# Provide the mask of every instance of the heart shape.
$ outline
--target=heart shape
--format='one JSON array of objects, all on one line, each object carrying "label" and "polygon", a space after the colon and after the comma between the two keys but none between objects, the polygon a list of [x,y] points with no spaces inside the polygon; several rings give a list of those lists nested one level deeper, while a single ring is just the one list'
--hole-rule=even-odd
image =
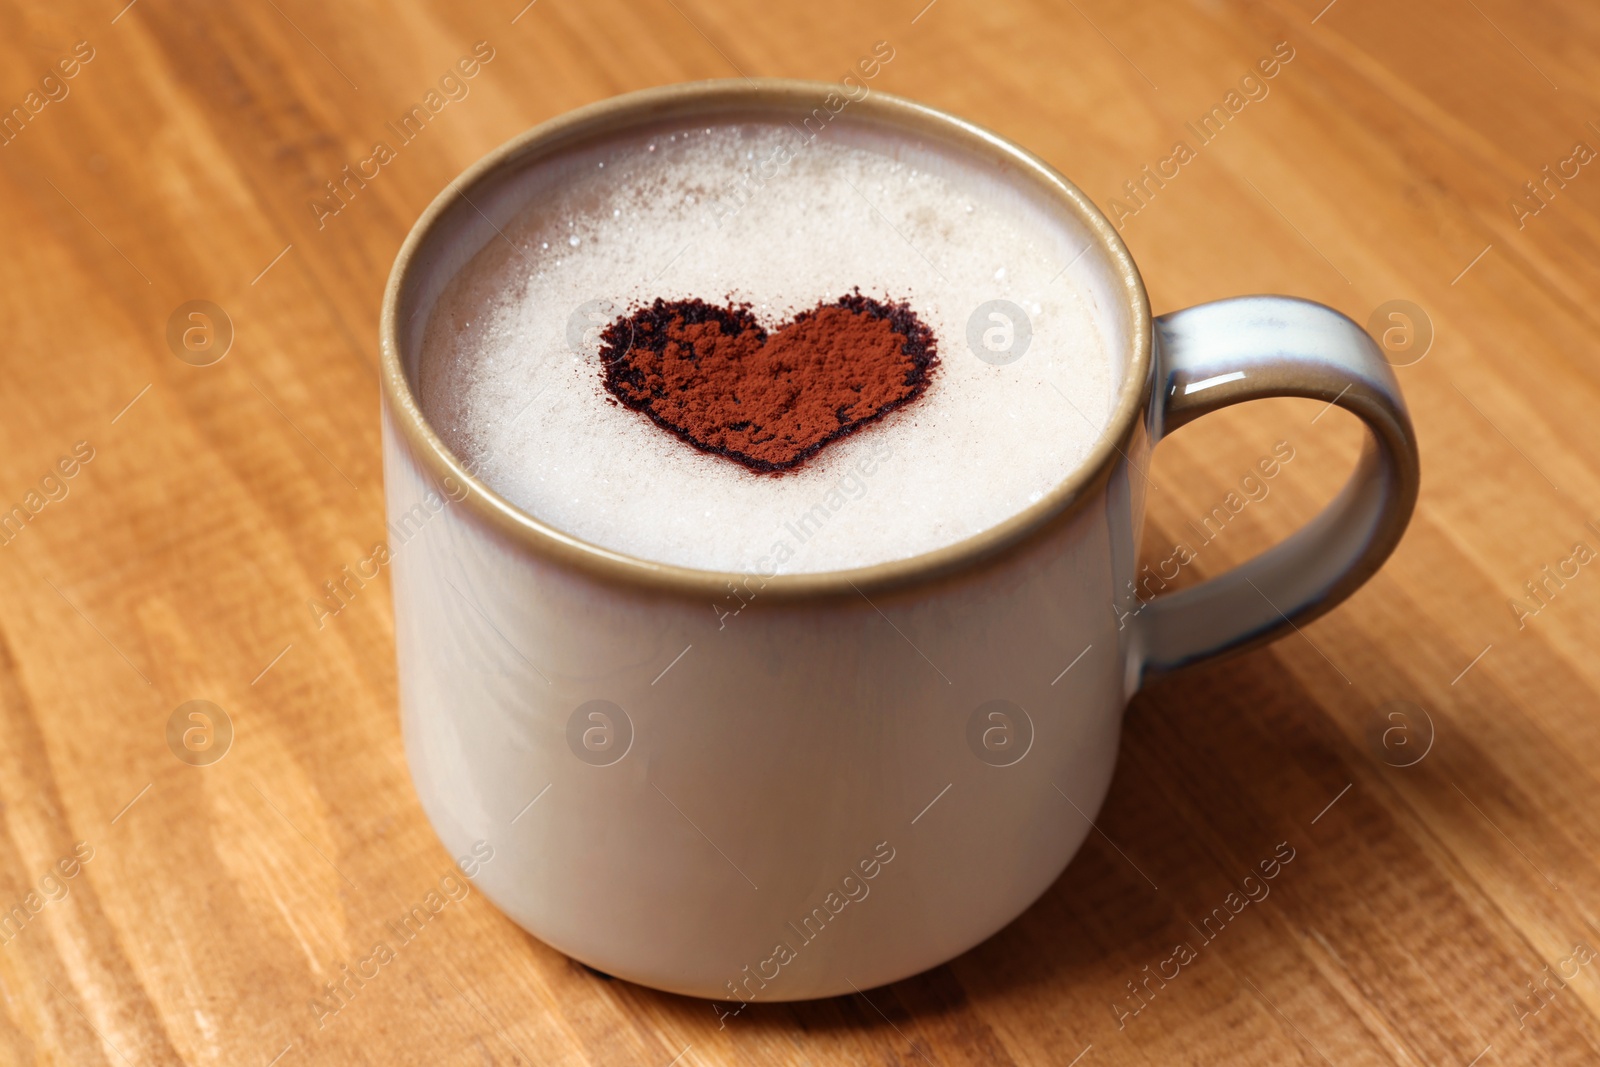
[{"label": "heart shape", "polygon": [[762,474],[792,470],[826,446],[922,396],[938,363],[934,334],[905,303],[880,302],[856,293],[800,313],[768,334],[745,304],[719,307],[697,299],[665,302],[659,298],[608,325],[600,334],[605,389],[620,403],[649,417],[656,425],[701,451],[724,456]]}]

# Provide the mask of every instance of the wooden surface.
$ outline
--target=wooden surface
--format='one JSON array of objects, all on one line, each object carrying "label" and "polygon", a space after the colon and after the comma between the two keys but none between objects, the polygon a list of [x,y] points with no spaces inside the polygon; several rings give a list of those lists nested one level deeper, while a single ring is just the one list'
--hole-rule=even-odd
[{"label": "wooden surface", "polygon": [[[1023,0],[867,3],[556,0],[410,4],[98,0],[0,9],[0,103],[9,110],[82,40],[94,54],[0,151],[0,300],[6,323],[0,414],[0,509],[22,504],[79,441],[93,453],[0,551],[0,908],[25,916],[0,945],[0,1062],[83,1064],[1080,1064],[1577,1064],[1600,1058],[1600,876],[1600,574],[1585,565],[1521,620],[1507,602],[1583,544],[1600,551],[1598,166],[1582,166],[1537,214],[1510,208],[1525,183],[1600,142],[1600,10],[1579,0],[1528,6],[1509,0],[1197,0],[1159,5]],[[836,79],[882,39],[896,52],[873,86],[944,107],[1018,139],[1106,205],[1184,139],[1195,154],[1124,223],[1158,312],[1233,294],[1275,290],[1325,301],[1363,322],[1386,300],[1414,301],[1437,331],[1426,358],[1399,370],[1422,440],[1425,489],[1408,537],[1387,567],[1345,607],[1274,647],[1164,683],[1133,702],[1116,779],[1094,834],[1059,882],[1017,923],[947,967],[858,997],[750,1010],[720,1030],[712,1006],[597,978],[524,934],[476,894],[452,904],[324,1026],[310,1002],[451,864],[423,819],[402,763],[387,579],[372,583],[319,631],[307,601],[383,536],[374,346],[381,284],[410,221],[464,165],[529,125],[621,90],[738,73]],[[1284,402],[1208,418],[1158,450],[1146,557],[1156,561],[1280,439],[1296,456],[1186,572],[1212,574],[1282,537],[1338,488],[1360,438],[1342,414]],[[309,203],[480,40],[495,56],[338,214],[320,219]],[[198,768],[176,759],[165,732],[176,707],[196,698],[221,706],[235,729],[225,760]],[[236,331],[226,359],[192,367],[168,350],[168,316],[195,298],[221,305]],[[1282,41],[1295,55],[1209,145],[1186,130]],[[1197,926],[1283,848],[1295,858],[1210,941]],[[1139,1001],[1128,992],[1187,941],[1194,957]]]}]

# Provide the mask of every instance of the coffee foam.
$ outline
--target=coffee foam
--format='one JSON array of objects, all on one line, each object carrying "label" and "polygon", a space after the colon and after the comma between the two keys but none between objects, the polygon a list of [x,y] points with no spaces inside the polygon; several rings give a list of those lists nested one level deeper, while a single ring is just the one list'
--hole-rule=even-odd
[{"label": "coffee foam", "polygon": [[[1122,368],[1115,360],[1111,272],[1080,226],[1046,207],[993,166],[865,125],[836,121],[817,137],[804,127],[759,122],[653,130],[594,145],[527,168],[514,186],[520,205],[442,289],[424,328],[417,378],[423,412],[450,448],[502,496],[549,525],[613,551],[686,567],[767,575],[849,569],[909,557],[979,534],[1038,500],[1082,463],[1108,422]],[[858,288],[867,296],[908,302],[936,336],[942,362],[922,399],[827,447],[793,473],[759,476],[724,458],[696,451],[608,397],[601,383],[598,329],[634,305],[660,298],[747,302],[767,328]],[[1000,366],[979,358],[968,344],[969,318],[991,299],[1023,307],[1033,334],[1023,357]],[[996,348],[1006,341],[1002,321],[981,318]]]}]

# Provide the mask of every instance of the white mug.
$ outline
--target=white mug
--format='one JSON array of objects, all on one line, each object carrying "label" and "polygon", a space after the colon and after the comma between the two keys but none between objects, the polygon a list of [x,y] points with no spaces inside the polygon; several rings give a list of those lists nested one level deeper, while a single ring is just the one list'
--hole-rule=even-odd
[{"label": "white mug", "polygon": [[[469,169],[427,208],[398,254],[382,307],[383,437],[403,727],[408,763],[424,809],[453,856],[489,841],[476,883],[500,909],[539,938],[592,968],[660,989],[739,1004],[828,996],[889,983],[950,959],[1004,927],[1052,884],[1084,841],[1114,771],[1123,707],[1145,679],[1266,641],[1331,609],[1375,571],[1400,539],[1419,489],[1416,441],[1392,372],[1374,342],[1351,320],[1321,305],[1284,297],[1243,297],[1152,318],[1140,276],[1111,224],[1077,188],[1032,154],[960,119],[879,93],[855,102],[833,121],[871,123],[992,163],[1057,206],[1061,222],[1091,250],[1075,268],[1108,315],[1121,367],[1110,425],[1083,465],[1028,509],[980,535],[936,551],[859,570],[760,577],[670,567],[585,543],[519,510],[470,473],[427,423],[415,399],[418,351],[430,308],[451,276],[518,210],[517,172],[591,139],[642,124],[741,113],[783,119],[812,112],[828,85],[762,80],[688,84],[617,97],[562,116],[515,138]],[[1357,471],[1338,498],[1297,535],[1235,570],[1170,595],[1136,572],[1148,449],[1185,422],[1227,405],[1275,395],[1316,398],[1356,413],[1370,432]]]}]

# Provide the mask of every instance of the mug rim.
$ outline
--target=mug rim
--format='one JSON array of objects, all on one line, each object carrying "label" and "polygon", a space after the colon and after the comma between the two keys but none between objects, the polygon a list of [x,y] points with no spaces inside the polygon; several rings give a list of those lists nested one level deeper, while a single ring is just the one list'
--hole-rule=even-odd
[{"label": "mug rim", "polygon": [[757,78],[705,80],[654,87],[606,98],[563,113],[517,135],[484,155],[447,184],[416,220],[399,249],[385,287],[379,323],[382,404],[388,422],[398,430],[421,467],[439,484],[459,483],[465,490],[458,499],[499,532],[553,562],[575,565],[594,577],[671,593],[724,597],[731,584],[760,577],[759,596],[772,599],[809,599],[899,588],[969,571],[985,561],[1027,546],[1078,512],[1123,457],[1145,402],[1153,355],[1153,330],[1147,292],[1132,258],[1112,224],[1083,191],[1038,156],[990,130],[937,108],[876,91],[849,105],[854,111],[911,133],[924,132],[979,159],[987,158],[1014,167],[1014,179],[1031,182],[1083,225],[1113,273],[1127,304],[1131,349],[1110,417],[1088,455],[1039,499],[996,524],[954,543],[907,557],[856,568],[765,576],[752,572],[705,570],[657,561],[597,545],[540,520],[484,483],[452,452],[425,417],[407,375],[400,342],[401,307],[412,274],[425,269],[419,254],[442,220],[459,204],[473,204],[466,191],[506,168],[562,151],[573,144],[654,121],[813,104],[840,87],[833,83],[793,79]]}]

